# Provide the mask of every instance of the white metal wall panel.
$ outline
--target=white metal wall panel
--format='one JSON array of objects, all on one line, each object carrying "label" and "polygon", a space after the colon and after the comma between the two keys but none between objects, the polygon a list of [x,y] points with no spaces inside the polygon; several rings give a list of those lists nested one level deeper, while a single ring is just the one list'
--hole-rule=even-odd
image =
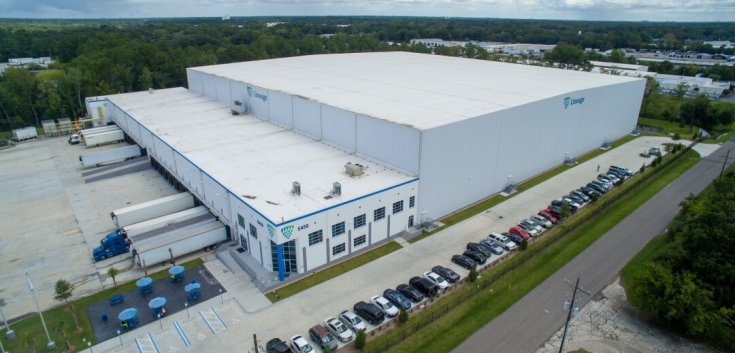
[{"label": "white metal wall panel", "polygon": [[636,126],[642,100],[645,89],[646,79],[635,81],[617,85],[613,87],[619,92],[619,98],[616,104],[616,110],[621,112],[620,116],[614,118],[614,123],[611,129],[611,134],[615,136],[623,136],[631,132]]},{"label": "white metal wall panel", "polygon": [[269,102],[270,119],[288,128],[293,128],[293,108],[291,100],[291,96],[279,92],[269,91],[268,104]]},{"label": "white metal wall panel", "polygon": [[155,145],[156,155],[161,162],[170,170],[174,170],[173,152],[171,148],[167,145],[159,138],[156,136],[153,137]]},{"label": "white metal wall panel", "polygon": [[356,120],[356,152],[394,166],[414,174],[418,174],[418,165],[420,138],[420,131],[385,121],[361,115],[357,115]]},{"label": "white metal wall panel", "polygon": [[355,114],[344,110],[324,105],[322,105],[322,138],[324,140],[345,148],[350,151],[355,151]]},{"label": "white metal wall panel", "polygon": [[190,69],[186,69],[187,75],[188,86],[190,90],[199,94],[204,94],[201,72]]},{"label": "white metal wall panel", "polygon": [[620,113],[616,108],[616,103],[619,99],[618,90],[610,86],[606,86],[595,89],[584,91],[585,102],[579,107],[584,109],[584,115],[580,123],[580,132],[577,136],[577,153],[575,157],[586,152],[600,147],[606,139],[614,139],[611,133],[614,123],[614,116]]},{"label": "white metal wall panel", "polygon": [[247,112],[249,104],[247,90],[247,86],[245,83],[238,81],[230,80],[231,95],[232,101],[239,100],[245,107]]},{"label": "white metal wall panel", "polygon": [[[590,93],[583,91],[581,92],[574,92],[568,95],[572,99],[585,98],[585,102],[581,104],[571,104],[563,110],[560,129],[560,133],[558,141],[557,150],[561,153],[570,157],[575,157],[584,152],[578,149],[578,135],[581,131],[581,124],[585,117],[585,108],[591,104],[585,97],[585,93]],[[564,107],[564,100],[567,96],[560,96],[556,98],[549,98],[558,100],[561,107]]]},{"label": "white metal wall panel", "polygon": [[317,103],[296,97],[292,97],[293,109],[293,127],[297,130],[307,135],[320,139],[322,138],[321,133],[321,105]]},{"label": "white metal wall panel", "polygon": [[502,113],[498,112],[421,132],[421,151],[419,213],[426,211],[425,217],[436,218],[440,217],[481,199],[497,191],[494,187],[496,183],[495,177],[502,122]]},{"label": "white metal wall panel", "polygon": [[264,119],[268,120],[270,117],[268,103],[269,95],[267,90],[260,88],[256,86],[248,85],[246,89],[248,94],[249,110],[251,114]]},{"label": "white metal wall panel", "polygon": [[152,147],[151,133],[146,129],[142,126],[141,125],[140,130],[141,139],[139,142],[140,146],[148,150],[149,154],[151,153]]},{"label": "white metal wall panel", "polygon": [[178,176],[182,183],[187,185],[188,188],[196,194],[203,196],[202,183],[201,173],[199,169],[187,160],[180,154],[178,152],[174,152],[174,158],[176,163]]},{"label": "white metal wall panel", "polygon": [[230,80],[226,78],[218,76],[215,77],[217,100],[225,104],[230,105],[232,104],[231,95],[230,84]]},{"label": "white metal wall panel", "polygon": [[203,173],[202,176],[202,186],[204,190],[204,201],[207,202],[210,207],[218,211],[226,218],[230,217],[229,199],[228,194],[224,188],[208,175]]},{"label": "white metal wall panel", "polygon": [[[532,175],[534,175],[563,163],[564,156],[564,152],[557,151],[557,147],[561,125],[561,120],[563,108],[558,99],[549,99],[532,104],[523,106],[517,112],[515,108],[505,112],[511,116],[514,114],[522,114],[527,109],[533,113],[532,125],[526,128],[534,134],[532,139],[524,139],[524,143],[532,144],[537,146],[535,157],[530,162],[536,164]],[[524,180],[519,175],[513,178],[516,183]]]},{"label": "white metal wall panel", "polygon": [[[255,260],[266,268],[271,268],[264,265],[271,263],[271,258],[269,244],[269,233],[266,226],[271,223],[254,211],[240,199],[231,194],[228,194],[229,202],[231,206],[230,216],[233,221],[234,226],[233,230],[236,230],[236,234],[243,236],[248,244],[248,252]],[[250,223],[256,228],[257,238],[251,235],[249,227]],[[238,215],[243,217],[245,228],[241,227],[238,223]],[[264,261],[261,261],[261,251],[263,242],[269,251],[263,251],[262,255]]]},{"label": "white metal wall panel", "polygon": [[202,76],[203,94],[206,96],[216,100],[217,99],[216,86],[215,76],[211,74],[203,73],[200,75]]}]

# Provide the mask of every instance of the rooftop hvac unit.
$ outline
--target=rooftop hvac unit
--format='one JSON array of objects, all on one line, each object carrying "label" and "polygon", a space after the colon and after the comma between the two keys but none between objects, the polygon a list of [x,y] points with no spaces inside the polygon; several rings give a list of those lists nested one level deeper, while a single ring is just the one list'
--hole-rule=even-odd
[{"label": "rooftop hvac unit", "polygon": [[358,176],[364,174],[364,171],[365,167],[359,164],[354,164],[347,162],[349,163],[345,164],[345,172],[351,176]]},{"label": "rooftop hvac unit", "polygon": [[338,182],[334,182],[333,185],[332,194],[335,195],[341,195],[341,184]]},{"label": "rooftop hvac unit", "polygon": [[301,194],[301,190],[300,183],[295,181],[293,184],[291,193],[298,196]]},{"label": "rooftop hvac unit", "polygon": [[232,105],[231,107],[232,115],[237,115],[244,114],[246,109],[245,110],[245,105],[240,101],[239,100],[235,100]]}]

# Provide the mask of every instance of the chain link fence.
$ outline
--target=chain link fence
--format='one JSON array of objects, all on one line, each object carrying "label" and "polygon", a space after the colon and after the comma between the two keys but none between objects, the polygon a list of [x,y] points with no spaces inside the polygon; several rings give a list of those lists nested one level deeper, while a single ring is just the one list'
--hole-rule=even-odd
[{"label": "chain link fence", "polygon": [[[524,264],[539,253],[585,224],[622,198],[634,191],[642,184],[679,159],[695,146],[699,141],[695,141],[682,150],[666,158],[662,163],[651,169],[649,173],[642,175],[619,192],[611,197],[598,199],[598,206],[580,218],[576,219],[573,223],[562,225],[561,230],[548,238],[539,246],[519,254],[506,261],[507,265],[502,267],[500,271],[479,281],[467,290],[447,302],[438,303],[431,306],[432,311],[422,317],[403,326],[401,330],[387,337],[379,339],[370,343],[373,348],[365,352],[374,353],[384,352],[400,343],[426,326],[430,324],[461,304],[487,288],[520,266]],[[468,279],[464,278],[460,283],[464,283]],[[493,265],[485,267],[483,271],[488,269]]]}]

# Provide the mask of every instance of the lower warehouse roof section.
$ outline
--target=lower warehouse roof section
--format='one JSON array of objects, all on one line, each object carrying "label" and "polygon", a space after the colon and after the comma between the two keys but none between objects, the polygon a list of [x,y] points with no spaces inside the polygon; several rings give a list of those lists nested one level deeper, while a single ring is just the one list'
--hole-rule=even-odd
[{"label": "lower warehouse roof section", "polygon": [[[172,157],[178,153],[195,167],[179,166],[178,174],[192,173],[191,169],[199,169],[244,202],[275,224],[305,216],[415,180],[416,176],[381,165],[327,144],[250,115],[233,115],[230,106],[182,88],[112,95],[100,98],[108,100],[139,124],[142,131],[147,130],[173,150]],[[363,174],[354,176],[346,172],[347,163],[361,166]],[[300,183],[301,195],[292,194],[293,182]],[[341,194],[333,194],[334,182],[341,184]]]}]

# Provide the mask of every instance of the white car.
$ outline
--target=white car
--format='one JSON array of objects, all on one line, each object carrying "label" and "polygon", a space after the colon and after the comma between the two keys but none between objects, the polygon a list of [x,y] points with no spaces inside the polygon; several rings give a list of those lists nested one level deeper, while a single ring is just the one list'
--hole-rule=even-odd
[{"label": "white car", "polygon": [[561,199],[561,201],[569,203],[572,206],[576,207],[578,209],[582,207],[583,206],[576,202],[571,199],[568,198],[565,198]]},{"label": "white car", "polygon": [[518,221],[517,226],[525,230],[529,235],[533,237],[537,236],[540,232],[539,233],[536,229],[536,224],[530,225],[523,222],[519,222]]},{"label": "white car", "polygon": [[423,274],[424,278],[428,279],[430,281],[438,286],[443,291],[451,285],[444,279],[444,278],[437,274],[431,271],[428,271]]},{"label": "white car", "polygon": [[382,296],[378,295],[371,297],[371,303],[376,306],[381,310],[382,310],[385,315],[390,318],[396,317],[400,313],[399,309],[395,307],[392,303]]},{"label": "white car", "polygon": [[521,223],[522,223],[532,227],[539,234],[545,230],[545,228],[529,219],[525,219],[520,222]]},{"label": "white car", "polygon": [[536,223],[546,228],[550,228],[553,224],[547,219],[542,216],[538,215],[533,215],[529,218]]},{"label": "white car", "polygon": [[293,350],[298,353],[309,353],[314,352],[314,350],[312,346],[300,335],[296,335],[296,336],[291,337],[290,343]]},{"label": "white car", "polygon": [[340,313],[340,321],[345,325],[355,332],[359,330],[366,330],[366,326],[362,319],[353,312],[349,310],[345,310]]},{"label": "white car", "polygon": [[340,321],[332,317],[327,317],[324,322],[327,329],[330,332],[342,342],[345,343],[351,341],[353,338],[353,334],[351,330],[345,325]]}]

